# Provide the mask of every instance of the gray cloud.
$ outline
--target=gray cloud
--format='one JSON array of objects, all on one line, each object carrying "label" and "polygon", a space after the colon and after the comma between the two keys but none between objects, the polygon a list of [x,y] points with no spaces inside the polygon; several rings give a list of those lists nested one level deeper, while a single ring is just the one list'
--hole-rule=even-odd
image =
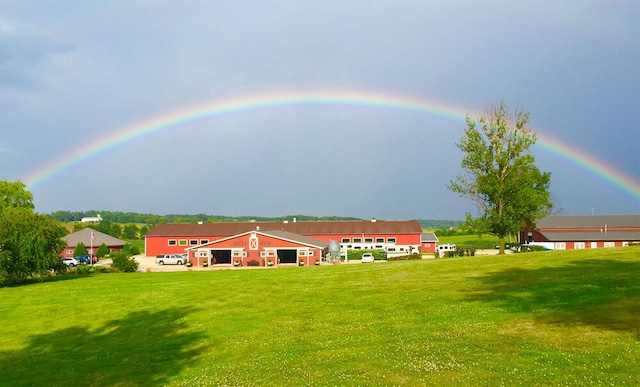
[{"label": "gray cloud", "polygon": [[[477,111],[501,98],[530,110],[533,126],[639,180],[640,174],[636,125],[640,116],[640,29],[635,19],[640,7],[634,0],[611,3],[570,1],[554,4],[535,2],[464,1],[446,2],[384,1],[302,2],[285,0],[273,2],[135,2],[124,5],[114,2],[57,3],[55,9],[36,6],[49,3],[0,3],[1,24],[14,29],[0,28],[0,115],[3,119],[0,146],[15,153],[0,165],[1,176],[22,176],[127,125],[171,111],[209,101],[283,89],[371,90],[384,94],[402,94],[458,107],[463,111]],[[464,127],[463,121],[401,110],[315,104],[311,106],[291,106],[243,112],[178,126],[111,149],[62,172],[34,190],[38,211],[97,208],[160,213],[177,212],[271,215],[298,213],[387,218],[461,218],[474,207],[446,191],[446,183],[458,173],[461,156],[454,145]],[[638,200],[586,170],[541,149],[535,152],[541,168],[552,172],[552,191],[569,214],[589,213],[594,206],[604,213],[639,213]],[[76,183],[96,174],[104,177],[91,182],[89,190],[75,190]],[[113,190],[114,184],[124,184],[128,190]]]}]

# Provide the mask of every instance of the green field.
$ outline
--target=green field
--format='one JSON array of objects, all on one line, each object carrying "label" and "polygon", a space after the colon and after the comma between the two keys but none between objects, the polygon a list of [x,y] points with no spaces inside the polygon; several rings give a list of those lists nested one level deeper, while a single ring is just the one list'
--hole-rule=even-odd
[{"label": "green field", "polygon": [[62,277],[55,281],[0,289],[0,386],[126,386],[149,385],[193,386],[204,385],[311,385],[330,386],[407,385],[637,385],[640,372],[640,248],[531,253],[494,256],[305,267],[154,273],[105,274],[83,277]]},{"label": "green field", "polygon": [[[462,247],[471,247],[479,249],[493,249],[499,243],[499,239],[495,236],[488,234],[484,234],[480,237],[475,234],[470,234],[468,235],[460,235],[442,236],[438,235],[439,240],[438,244],[447,244],[452,243]],[[505,243],[509,243],[509,239],[505,237]]]}]

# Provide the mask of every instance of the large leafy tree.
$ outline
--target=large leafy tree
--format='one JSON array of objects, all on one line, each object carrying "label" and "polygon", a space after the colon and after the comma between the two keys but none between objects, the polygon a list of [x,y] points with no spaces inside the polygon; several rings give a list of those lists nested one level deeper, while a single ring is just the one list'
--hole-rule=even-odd
[{"label": "large leafy tree", "polygon": [[61,238],[66,234],[64,227],[50,217],[45,215],[38,214],[29,209],[23,208],[4,209],[0,217],[0,284],[13,283],[17,282],[28,277],[43,277],[50,274],[51,270],[58,271],[62,269],[59,257],[60,252],[64,249],[66,244]]},{"label": "large leafy tree", "polygon": [[548,214],[552,206],[549,195],[550,173],[540,171],[534,164],[534,158],[529,149],[536,141],[536,135],[529,126],[529,112],[518,109],[511,113],[505,102],[501,101],[498,105],[494,105],[485,110],[485,114],[476,119],[466,116],[466,128],[457,146],[464,154],[461,164],[463,172],[447,186],[451,191],[468,198],[478,207],[480,215],[476,218],[467,213],[467,222],[473,222],[475,228],[481,228],[498,237],[500,242],[500,253],[504,253],[504,238],[508,235],[516,234],[525,221],[534,222]]},{"label": "large leafy tree", "polygon": [[0,183],[0,214],[4,209],[11,208],[21,208],[34,209],[33,196],[30,192],[26,190],[26,186],[20,181],[13,182],[9,182],[3,179]]},{"label": "large leafy tree", "polygon": [[0,181],[0,285],[18,282],[22,279],[29,277],[41,277],[49,274],[53,271],[64,270],[59,258],[59,254],[64,248],[66,244],[61,238],[66,234],[65,228],[51,217],[34,212],[33,199],[31,193],[25,190],[25,185],[19,182],[10,183],[6,181]]}]

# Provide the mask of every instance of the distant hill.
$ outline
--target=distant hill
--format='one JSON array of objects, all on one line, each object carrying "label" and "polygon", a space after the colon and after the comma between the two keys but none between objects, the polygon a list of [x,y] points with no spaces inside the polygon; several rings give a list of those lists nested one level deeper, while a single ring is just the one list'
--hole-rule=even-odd
[{"label": "distant hill", "polygon": [[457,229],[462,222],[463,221],[451,220],[425,220],[419,219],[420,226],[424,229],[438,229],[436,230],[450,229],[452,228]]},{"label": "distant hill", "polygon": [[87,211],[58,211],[51,213],[52,217],[61,222],[74,222],[79,221],[84,217],[93,217],[100,213],[102,219],[115,223],[132,223],[154,225],[164,223],[183,223],[181,222],[193,223],[201,221],[206,223],[217,222],[237,222],[260,221],[282,221],[295,219],[299,221],[343,220],[359,220],[358,218],[350,217],[329,216],[319,217],[303,215],[287,215],[279,217],[239,216],[212,215],[202,214],[172,214],[166,215],[144,214],[129,212],[123,212],[99,210],[91,210]]},{"label": "distant hill", "polygon": [[[260,221],[280,221],[296,219],[298,221],[326,221],[349,220],[362,220],[354,217],[326,216],[320,217],[304,215],[288,215],[277,217],[243,216],[210,215],[204,214],[172,214],[166,215],[144,214],[129,212],[124,212],[100,210],[89,210],[87,211],[58,211],[51,213],[52,217],[61,222],[74,222],[79,221],[84,217],[93,217],[99,214],[105,220],[115,223],[131,223],[153,225],[164,223],[179,223],[184,222],[193,223],[201,221],[206,223],[215,222],[237,222]],[[418,220],[422,228],[431,229],[442,229],[457,228],[461,221],[449,220]]]}]

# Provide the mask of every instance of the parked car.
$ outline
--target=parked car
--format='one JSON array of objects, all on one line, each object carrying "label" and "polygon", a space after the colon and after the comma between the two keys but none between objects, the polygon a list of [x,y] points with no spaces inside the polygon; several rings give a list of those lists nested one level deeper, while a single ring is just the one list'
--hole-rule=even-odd
[{"label": "parked car", "polygon": [[374,258],[372,254],[370,253],[365,253],[362,255],[361,262],[364,263],[372,263],[374,262]]},{"label": "parked car", "polygon": [[185,254],[162,254],[155,257],[155,263],[160,265],[171,264],[181,265],[186,264],[187,260],[187,255]]},{"label": "parked car", "polygon": [[61,260],[63,263],[71,268],[75,268],[74,267],[79,265],[80,263],[74,258],[61,258]]},{"label": "parked car", "polygon": [[78,256],[74,257],[79,263],[84,264],[96,263],[98,260],[96,256],[93,256],[92,259],[88,256],[90,255],[85,255],[81,256]]}]

